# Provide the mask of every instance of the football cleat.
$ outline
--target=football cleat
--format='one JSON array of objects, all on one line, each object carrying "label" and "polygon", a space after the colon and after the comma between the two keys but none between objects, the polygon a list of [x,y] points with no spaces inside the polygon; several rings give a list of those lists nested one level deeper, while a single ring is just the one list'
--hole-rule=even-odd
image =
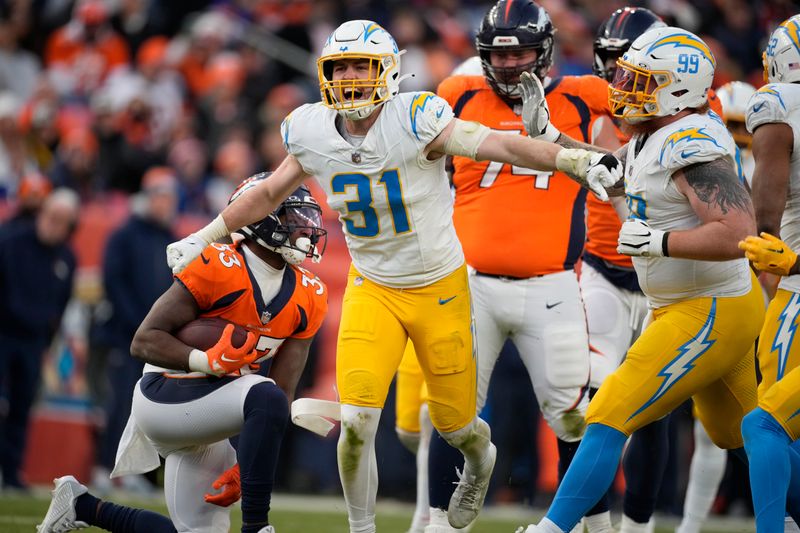
[{"label": "football cleat", "polygon": [[81,484],[70,474],[54,480],[55,486],[49,508],[42,523],[36,526],[38,533],[62,533],[78,529],[85,528],[89,526],[86,522],[77,521],[76,517],[75,504],[77,498],[82,495],[88,493],[88,488]]},{"label": "football cleat", "polygon": [[258,533],[275,533],[275,530],[273,526],[272,525],[268,525],[261,529],[260,529]]},{"label": "football cleat", "polygon": [[459,481],[457,482],[455,491],[450,500],[448,510],[448,518],[450,525],[456,528],[464,528],[474,521],[481,510],[489,485],[496,458],[496,446],[490,442],[488,452],[489,456],[478,472],[471,472],[468,464],[465,465],[463,473],[458,472]]}]

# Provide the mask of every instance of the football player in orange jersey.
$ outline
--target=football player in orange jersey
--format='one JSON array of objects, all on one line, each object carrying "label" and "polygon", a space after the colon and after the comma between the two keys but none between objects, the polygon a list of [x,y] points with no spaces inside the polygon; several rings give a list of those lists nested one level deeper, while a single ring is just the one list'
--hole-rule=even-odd
[{"label": "football player in orange jersey", "polygon": [[[57,479],[50,509],[38,529],[40,533],[60,532],[92,525],[111,531],[131,531],[153,533],[229,531],[229,506],[242,497],[243,532],[275,533],[268,520],[269,503],[279,449],[297,383],[305,364],[311,343],[327,312],[327,293],[324,284],[310,272],[298,266],[315,248],[306,246],[304,240],[315,244],[324,237],[319,206],[303,185],[266,218],[241,229],[244,240],[231,245],[212,244],[176,278],[172,286],[156,301],[134,337],[131,353],[146,362],[143,375],[134,392],[132,414],[120,444],[115,473],[143,472],[159,466],[159,455],[165,458],[165,495],[170,517],[97,499],[71,475]],[[214,348],[204,351],[187,346],[172,334],[197,317],[217,317],[246,328],[249,338],[239,349],[232,346],[230,324]],[[269,174],[263,173],[246,180],[231,197],[233,202]],[[227,439],[238,436],[236,450]],[[220,493],[202,495],[213,487]]]},{"label": "football player in orange jersey", "polygon": [[[509,338],[513,340],[527,368],[543,416],[558,437],[559,471],[564,472],[583,434],[590,364],[585,314],[574,267],[580,256],[585,241],[585,192],[561,172],[541,172],[495,162],[478,162],[459,156],[453,157],[453,184],[455,188],[454,224],[466,256],[475,317],[478,361],[478,411],[485,405],[491,374],[503,344]],[[594,76],[548,77],[553,61],[554,29],[546,10],[531,0],[500,0],[485,14],[475,41],[484,71],[479,75],[456,75],[443,80],[437,91],[461,119],[477,121],[505,135],[526,135],[520,115],[522,107],[518,85],[520,73],[531,72],[543,81],[555,126],[575,138],[612,149],[618,146],[608,111],[606,82]],[[446,449],[435,436],[431,448],[431,525],[425,532],[452,531],[440,523],[447,500],[447,480],[453,469],[444,458]],[[592,531],[610,530],[610,519],[604,502],[590,512],[589,526]],[[596,138],[590,136],[599,117],[609,118]],[[486,221],[499,212],[504,218],[505,224],[490,224]]]}]

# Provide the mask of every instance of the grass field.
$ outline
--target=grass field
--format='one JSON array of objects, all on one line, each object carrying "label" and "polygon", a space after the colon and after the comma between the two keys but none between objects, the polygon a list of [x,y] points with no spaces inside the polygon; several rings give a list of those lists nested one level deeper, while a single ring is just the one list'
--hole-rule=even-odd
[{"label": "grass field", "polygon": [[[275,495],[273,499],[272,511],[270,517],[277,533],[348,533],[347,521],[343,499],[334,497],[300,496]],[[7,496],[0,494],[0,533],[31,533],[42,519],[49,504],[48,494],[42,491],[31,497]],[[471,533],[512,533],[519,526],[538,519],[541,513],[518,507],[491,507],[484,511]],[[378,503],[377,522],[379,533],[406,533],[413,509],[410,505],[386,501]],[[752,519],[715,519],[711,520],[706,531],[722,533],[740,532],[745,533],[754,532]],[[116,499],[119,503],[146,508],[166,514],[166,507],[157,499],[142,501]],[[674,519],[659,518],[656,533],[673,533],[676,523]],[[232,532],[239,531],[241,520],[240,510],[236,506],[232,512]],[[80,531],[97,532],[102,530],[91,528]]]}]

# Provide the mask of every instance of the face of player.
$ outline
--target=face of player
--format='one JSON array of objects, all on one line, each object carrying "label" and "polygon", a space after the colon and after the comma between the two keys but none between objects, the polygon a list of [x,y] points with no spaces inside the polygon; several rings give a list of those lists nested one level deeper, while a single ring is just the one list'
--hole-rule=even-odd
[{"label": "face of player", "polygon": [[533,64],[537,60],[538,56],[537,50],[531,49],[512,49],[505,51],[492,51],[489,56],[490,64],[497,69],[509,69],[504,71],[509,74],[508,78],[500,81],[509,84],[515,84],[519,83],[519,75],[522,71],[528,69],[522,69],[519,67],[526,67]]},{"label": "face of player", "polygon": [[347,58],[333,62],[331,76],[333,81],[352,82],[341,84],[336,92],[335,97],[339,102],[365,100],[370,98],[375,89],[374,82],[378,76],[378,61],[367,58]]}]

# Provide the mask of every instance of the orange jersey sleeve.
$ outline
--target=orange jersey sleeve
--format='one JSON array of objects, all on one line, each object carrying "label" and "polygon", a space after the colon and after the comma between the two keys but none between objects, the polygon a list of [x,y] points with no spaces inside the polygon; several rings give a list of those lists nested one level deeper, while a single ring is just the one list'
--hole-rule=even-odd
[{"label": "orange jersey sleeve", "polygon": [[[491,274],[524,278],[572,269],[581,254],[585,238],[585,205],[586,191],[564,174],[540,171],[487,161],[478,162],[462,157],[453,157],[453,182],[456,189],[454,223],[469,265],[479,271]],[[527,135],[516,111],[496,95],[482,76],[455,76],[447,79],[439,86],[438,93],[450,104],[457,118],[476,121],[505,134]],[[591,87],[595,82],[587,77],[555,78],[545,90],[553,124],[561,131],[578,140],[588,142],[594,120],[602,114],[607,114],[607,103],[599,99]]]},{"label": "orange jersey sleeve", "polygon": [[709,107],[714,113],[721,117],[723,116],[723,110],[721,101],[714,90],[715,89],[709,89],[707,96]]}]

